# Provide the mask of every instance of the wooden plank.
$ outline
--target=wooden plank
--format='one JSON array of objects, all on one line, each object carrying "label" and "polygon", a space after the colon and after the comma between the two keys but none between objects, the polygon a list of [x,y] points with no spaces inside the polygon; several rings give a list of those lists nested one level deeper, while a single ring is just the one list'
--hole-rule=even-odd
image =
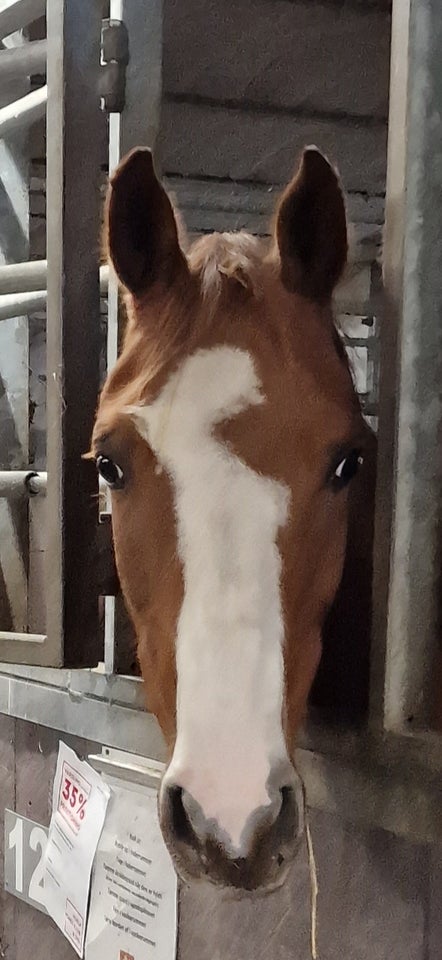
[{"label": "wooden plank", "polygon": [[165,4],[164,88],[167,93],[206,96],[217,99],[275,104],[288,109],[376,118],[386,121],[388,110],[390,24],[389,8],[379,9],[365,5],[343,4],[328,6],[307,0],[291,4],[283,0],[224,0],[221,5],[218,0],[169,0]]},{"label": "wooden plank", "polygon": [[163,105],[162,122],[159,145],[164,174],[169,175],[216,178],[284,185],[291,178],[299,153],[306,144],[314,144],[324,151],[339,168],[347,191],[381,195],[385,188],[386,160],[386,131],[383,126],[369,127],[320,120],[302,121],[291,117],[275,115],[272,111],[255,113],[221,107],[166,101]]},{"label": "wooden plank", "polygon": [[[272,220],[280,189],[271,185],[261,185],[215,180],[169,177],[165,181],[165,186],[182,214],[186,226],[191,235],[214,231],[246,230],[257,235],[268,236],[272,228]],[[363,194],[350,194],[346,196],[347,214],[350,225],[350,260],[357,263],[374,261],[379,254],[381,242],[381,226],[383,219],[383,198],[371,198]]]},{"label": "wooden plank", "polygon": [[[196,179],[189,177],[176,177],[170,176],[165,178],[165,187],[175,198],[181,210],[196,210],[221,211],[236,214],[244,211],[250,214],[272,216],[279,193],[278,187],[272,184],[256,184],[248,182],[210,180],[206,178]],[[382,224],[384,217],[384,202],[382,197],[371,197],[363,193],[350,193],[346,198],[348,219],[353,223]],[[38,289],[34,282],[27,289]],[[9,287],[2,287],[2,292],[9,292]]]}]

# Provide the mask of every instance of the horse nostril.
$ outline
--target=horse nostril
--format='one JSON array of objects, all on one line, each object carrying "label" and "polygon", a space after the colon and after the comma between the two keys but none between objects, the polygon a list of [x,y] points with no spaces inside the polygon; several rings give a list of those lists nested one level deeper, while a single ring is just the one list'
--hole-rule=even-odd
[{"label": "horse nostril", "polygon": [[[227,818],[231,811],[228,807],[224,819],[207,816],[207,812],[191,793],[171,780],[163,783],[160,795],[160,820],[164,838],[180,874],[187,879],[206,876],[214,883],[251,890],[281,882],[297,850],[303,823],[303,794],[295,776],[283,779],[279,776],[279,784],[273,783],[268,793],[270,803],[254,808],[246,818],[239,802],[237,820]],[[238,843],[230,828],[231,823],[234,830],[240,815],[244,821]]]},{"label": "horse nostril", "polygon": [[286,815],[288,808],[293,805],[294,801],[293,789],[289,786],[286,786],[280,789],[281,799],[281,805],[279,813],[279,816],[283,816]]},{"label": "horse nostril", "polygon": [[285,859],[289,849],[293,849],[294,843],[302,831],[302,825],[303,817],[301,808],[295,791],[292,786],[286,786],[280,789],[280,807],[273,825],[273,831],[275,843],[279,848],[278,861],[280,866]]},{"label": "horse nostril", "polygon": [[169,809],[169,814],[171,829],[176,840],[187,843],[191,842],[193,833],[192,827],[185,809],[183,801],[183,789],[178,786],[171,786],[167,788],[167,802]]}]

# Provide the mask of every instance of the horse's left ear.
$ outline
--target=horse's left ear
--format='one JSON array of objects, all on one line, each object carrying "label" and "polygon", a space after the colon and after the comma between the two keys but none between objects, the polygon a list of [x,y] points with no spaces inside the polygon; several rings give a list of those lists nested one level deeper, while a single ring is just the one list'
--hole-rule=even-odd
[{"label": "horse's left ear", "polygon": [[343,271],[347,257],[347,231],[344,199],[338,177],[327,159],[313,146],[304,151],[298,171],[282,196],[277,213],[276,235],[281,261],[281,279],[288,290],[299,293],[314,302],[325,303],[330,300],[334,289]]}]

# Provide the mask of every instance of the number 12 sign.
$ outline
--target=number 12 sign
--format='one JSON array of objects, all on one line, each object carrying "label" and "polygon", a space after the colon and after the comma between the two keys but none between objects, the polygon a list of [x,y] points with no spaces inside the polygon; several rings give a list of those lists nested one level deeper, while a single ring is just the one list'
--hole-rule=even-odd
[{"label": "number 12 sign", "polygon": [[43,855],[46,845],[48,832],[46,828],[5,808],[5,828],[4,883],[5,889],[13,895],[21,899],[45,913],[43,883],[44,878],[43,861]]}]

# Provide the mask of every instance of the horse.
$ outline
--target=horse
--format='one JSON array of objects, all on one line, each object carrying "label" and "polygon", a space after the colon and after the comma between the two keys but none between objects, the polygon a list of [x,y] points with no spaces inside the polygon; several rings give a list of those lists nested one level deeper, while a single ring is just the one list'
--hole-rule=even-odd
[{"label": "horse", "polygon": [[[344,195],[337,171],[314,146],[304,149],[296,173],[279,200],[269,241],[242,232],[207,235],[189,243],[174,206],[157,176],[150,150],[137,148],[123,160],[110,180],[105,215],[105,240],[108,258],[121,284],[128,315],[121,352],[102,389],[90,453],[112,493],[112,520],[116,562],[123,595],[137,635],[138,656],[150,711],[156,715],[167,745],[168,761],[159,794],[159,823],[179,876],[245,891],[270,891],[283,884],[304,835],[304,789],[293,759],[296,739],[320,660],[325,630],[327,657],[333,663],[333,639],[339,618],[368,638],[370,610],[364,606],[363,624],[354,609],[353,574],[358,582],[356,594],[367,593],[366,573],[370,574],[372,522],[369,503],[373,488],[374,438],[362,415],[345,350],[333,318],[332,299],[347,260],[348,240]],[[364,669],[353,693],[356,706],[365,689]],[[344,642],[338,646],[338,661],[350,656]]]}]

